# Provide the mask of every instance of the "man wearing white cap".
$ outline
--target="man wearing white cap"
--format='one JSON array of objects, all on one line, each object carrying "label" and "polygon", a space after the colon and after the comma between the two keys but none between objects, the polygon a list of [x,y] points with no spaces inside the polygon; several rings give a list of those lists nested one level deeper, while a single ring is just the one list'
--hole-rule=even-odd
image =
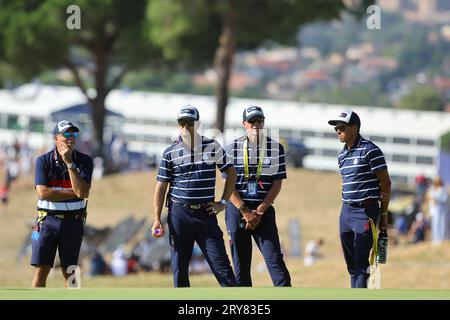
[{"label": "man wearing white cap", "polygon": [[[194,242],[197,242],[220,286],[235,286],[236,282],[233,273],[225,248],[222,232],[218,224],[216,215],[224,209],[233,190],[236,177],[236,173],[231,162],[227,160],[226,153],[217,141],[202,136],[197,132],[199,125],[199,113],[195,107],[188,105],[180,109],[177,119],[180,131],[180,136],[176,142],[164,151],[157,176],[157,183],[154,196],[154,208],[155,216],[151,234],[156,238],[164,236],[165,232],[160,219],[167,187],[171,185],[168,194],[168,221],[170,238],[172,265],[175,287],[189,287],[189,265],[193,250]],[[215,201],[216,168],[228,175],[220,201]]]},{"label": "man wearing white cap", "polygon": [[334,127],[340,142],[345,143],[343,150],[338,154],[338,164],[343,181],[342,192],[342,207],[340,215],[340,238],[348,271],[351,277],[351,288],[366,288],[370,270],[369,256],[373,243],[372,226],[379,221],[379,230],[385,230],[387,226],[387,217],[391,188],[391,184],[384,156],[380,148],[360,135],[361,122],[359,116],[354,112],[349,110],[341,112],[334,118],[327,123]]}]

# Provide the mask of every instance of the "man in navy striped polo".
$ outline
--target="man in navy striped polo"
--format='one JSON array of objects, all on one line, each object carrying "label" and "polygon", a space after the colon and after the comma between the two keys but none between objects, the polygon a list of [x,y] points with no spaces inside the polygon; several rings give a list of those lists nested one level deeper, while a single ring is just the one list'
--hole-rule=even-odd
[{"label": "man in navy striped polo", "polygon": [[37,220],[32,233],[32,252],[31,265],[36,266],[32,287],[45,287],[48,274],[53,265],[55,256],[58,249],[62,272],[65,279],[65,284],[67,288],[69,278],[74,270],[67,269],[71,266],[77,267],[79,255],[84,229],[84,223],[86,216],[87,199],[90,191],[93,168],[93,161],[91,157],[75,150],[76,140],[79,134],[79,129],[72,123],[66,120],[58,121],[54,129],[54,149],[38,157],[36,161],[35,176],[35,185],[39,198],[37,206],[38,214]]},{"label": "man in navy striped polo", "polygon": [[348,271],[351,276],[351,288],[366,288],[369,275],[369,256],[373,241],[373,235],[370,222],[379,223],[379,230],[385,230],[387,226],[387,218],[391,187],[391,183],[383,153],[378,146],[360,135],[361,122],[359,117],[354,111],[344,111],[328,123],[333,126],[340,141],[346,144],[338,156],[338,164],[343,181],[342,194],[342,207],[340,215],[340,238]]},{"label": "man in navy striped polo", "polygon": [[291,280],[281,251],[273,204],[282,187],[282,180],[287,178],[286,171],[284,149],[280,143],[263,134],[264,123],[265,119],[263,111],[259,106],[248,106],[243,113],[243,125],[246,130],[246,135],[231,142],[227,148],[227,155],[232,158],[237,172],[237,179],[235,189],[230,198],[231,202],[226,208],[226,220],[236,279],[239,286],[253,286],[250,272],[252,255],[252,236],[256,242],[264,258],[274,286],[291,286]]},{"label": "man in navy striped polo", "polygon": [[[232,165],[227,159],[226,153],[218,142],[200,135],[197,131],[199,127],[199,113],[195,107],[189,105],[180,109],[177,119],[180,132],[178,140],[164,151],[161,160],[154,197],[154,208],[155,216],[151,234],[156,238],[164,236],[165,232],[160,219],[166,191],[169,185],[168,197],[168,220],[171,250],[172,265],[175,287],[189,287],[189,265],[193,250],[194,240],[199,245],[214,275],[221,286],[237,286],[225,248],[222,232],[218,224],[216,215],[225,209],[226,205],[233,190],[236,179],[236,172]],[[228,176],[220,201],[215,201],[216,167],[222,172],[226,172]]]}]

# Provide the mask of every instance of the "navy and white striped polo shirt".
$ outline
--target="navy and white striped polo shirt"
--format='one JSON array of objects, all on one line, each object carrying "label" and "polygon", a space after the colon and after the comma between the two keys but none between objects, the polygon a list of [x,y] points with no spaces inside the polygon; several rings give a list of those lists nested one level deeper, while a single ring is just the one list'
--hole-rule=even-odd
[{"label": "navy and white striped polo shirt", "polygon": [[[53,150],[42,155],[36,159],[35,172],[35,185],[43,185],[56,190],[73,190],[72,185],[67,167],[61,158],[59,158],[55,148]],[[37,209],[52,213],[69,213],[84,212],[86,208],[86,200],[75,197],[72,199],[61,201],[54,201],[39,199],[37,205]],[[86,183],[91,184],[93,169],[93,161],[91,157],[75,150],[74,149],[72,156],[73,163],[77,166],[80,176]]]},{"label": "navy and white striped polo shirt", "polygon": [[170,182],[169,196],[172,200],[190,204],[201,204],[214,201],[215,195],[216,165],[221,172],[226,171],[232,165],[221,145],[216,141],[202,136],[200,145],[192,152],[183,142],[180,137],[175,144],[165,150],[161,159],[157,180],[163,182]]},{"label": "navy and white striped polo shirt", "polygon": [[379,182],[375,174],[376,172],[388,168],[384,156],[379,147],[370,141],[365,139],[358,135],[355,145],[349,150],[346,144],[338,156],[338,163],[343,180],[342,199],[343,203],[360,202],[367,199],[380,199],[380,193]]},{"label": "navy and white striped polo shirt", "polygon": [[[258,186],[257,196],[253,197],[246,196],[247,184],[245,179],[244,158],[244,154],[243,150],[244,142],[248,137],[244,136],[230,142],[227,147],[227,155],[232,158],[233,163],[237,173],[236,189],[244,202],[253,204],[257,204],[262,202],[271,188],[274,180],[287,179],[285,160],[285,155],[283,146],[276,141],[268,137],[265,138],[265,153],[262,166],[262,170],[260,178],[263,189]],[[252,148],[252,143],[248,141],[248,148],[250,181],[256,181],[256,176],[260,151],[260,147]]]}]

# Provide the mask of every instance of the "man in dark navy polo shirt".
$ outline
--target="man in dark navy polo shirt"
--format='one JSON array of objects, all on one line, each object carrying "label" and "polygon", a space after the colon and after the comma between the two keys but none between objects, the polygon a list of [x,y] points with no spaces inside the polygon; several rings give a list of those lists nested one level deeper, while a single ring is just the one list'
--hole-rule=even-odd
[{"label": "man in dark navy polo shirt", "polygon": [[379,230],[385,230],[387,226],[387,218],[391,187],[391,183],[383,153],[378,146],[360,135],[361,122],[359,117],[354,111],[344,111],[328,123],[334,127],[340,141],[346,144],[338,156],[338,164],[343,181],[342,194],[342,207],[340,217],[340,236],[345,259],[348,271],[351,277],[351,288],[366,288],[369,275],[369,255],[373,243],[372,222],[379,225]]},{"label": "man in dark navy polo shirt", "polygon": [[31,287],[45,287],[48,274],[54,263],[57,248],[58,249],[62,272],[65,279],[65,286],[67,287],[69,278],[78,264],[79,253],[84,231],[84,224],[86,213],[87,199],[90,191],[93,168],[93,161],[91,157],[75,150],[76,141],[80,129],[66,119],[58,122],[54,129],[54,149],[38,157],[36,161],[35,176],[35,186],[39,197],[37,206],[38,214],[37,221],[32,233],[32,252],[31,265],[35,266],[35,273]]},{"label": "man in dark navy polo shirt", "polygon": [[[154,196],[154,206],[155,216],[151,234],[156,238],[164,236],[165,232],[160,219],[166,191],[169,185],[168,200],[168,221],[170,238],[172,265],[175,287],[190,287],[188,269],[193,250],[194,240],[199,245],[214,275],[221,286],[235,286],[236,282],[233,273],[224,245],[223,234],[218,224],[216,215],[224,210],[233,189],[236,178],[236,173],[231,163],[227,161],[226,153],[218,142],[200,135],[197,131],[199,127],[199,113],[195,107],[189,105],[180,109],[177,119],[180,132],[180,136],[176,142],[165,150],[161,159]],[[216,167],[228,175],[220,202],[215,200]]]},{"label": "man in dark navy polo shirt", "polygon": [[264,123],[265,119],[263,111],[259,106],[248,106],[243,113],[243,125],[247,132],[246,135],[231,142],[227,148],[227,154],[232,159],[237,172],[237,178],[235,189],[230,198],[231,202],[226,208],[226,220],[236,279],[239,286],[253,286],[250,273],[252,254],[252,236],[257,244],[264,258],[274,286],[291,286],[290,275],[285,264],[281,250],[275,216],[275,210],[272,205],[282,188],[282,180],[287,178],[286,171],[284,150],[282,145],[263,134]]}]

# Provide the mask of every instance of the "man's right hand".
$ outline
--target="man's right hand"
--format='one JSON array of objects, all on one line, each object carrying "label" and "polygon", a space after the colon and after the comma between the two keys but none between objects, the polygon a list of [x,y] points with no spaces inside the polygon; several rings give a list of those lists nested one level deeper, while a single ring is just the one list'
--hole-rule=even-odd
[{"label": "man's right hand", "polygon": [[152,236],[155,238],[159,238],[164,236],[165,234],[164,228],[163,227],[160,222],[161,221],[155,221],[153,224],[152,229],[151,227],[152,232]]},{"label": "man's right hand", "polygon": [[254,230],[259,224],[261,219],[261,215],[257,213],[257,211],[256,210],[245,209],[242,213],[244,219],[247,223],[245,229],[248,230]]}]

